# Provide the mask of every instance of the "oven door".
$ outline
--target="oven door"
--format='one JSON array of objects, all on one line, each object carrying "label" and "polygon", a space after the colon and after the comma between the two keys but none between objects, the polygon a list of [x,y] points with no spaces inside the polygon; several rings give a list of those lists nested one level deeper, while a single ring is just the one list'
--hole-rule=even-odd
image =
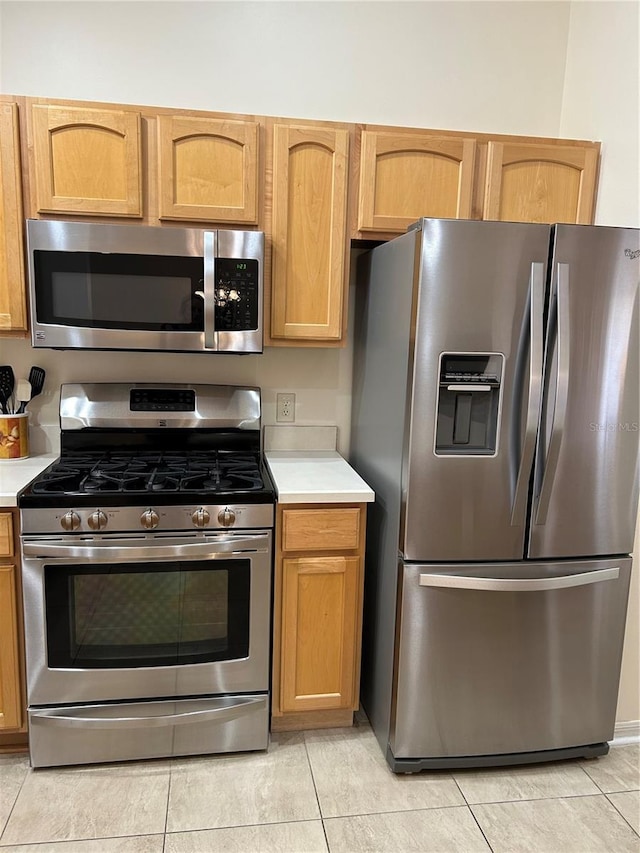
[{"label": "oven door", "polygon": [[23,574],[28,697],[30,706],[188,696],[193,697],[268,691],[269,672],[271,569],[271,535],[269,531],[229,534],[191,534],[177,537],[149,534],[107,538],[23,537]]}]

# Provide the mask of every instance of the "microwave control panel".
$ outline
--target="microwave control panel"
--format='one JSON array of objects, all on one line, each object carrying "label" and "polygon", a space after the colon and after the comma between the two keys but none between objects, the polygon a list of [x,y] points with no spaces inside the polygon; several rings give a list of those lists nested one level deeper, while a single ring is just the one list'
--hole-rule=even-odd
[{"label": "microwave control panel", "polygon": [[215,327],[217,331],[249,331],[258,329],[259,309],[259,289],[258,285],[259,263],[254,259],[241,259],[215,258]]}]

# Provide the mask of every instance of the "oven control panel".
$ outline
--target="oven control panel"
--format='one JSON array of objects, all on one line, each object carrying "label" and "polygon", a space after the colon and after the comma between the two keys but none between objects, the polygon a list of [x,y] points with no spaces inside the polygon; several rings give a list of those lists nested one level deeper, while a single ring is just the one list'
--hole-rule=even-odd
[{"label": "oven control panel", "polygon": [[182,532],[211,530],[271,528],[274,524],[274,505],[270,503],[251,504],[162,506],[142,505],[126,507],[113,507],[109,506],[66,509],[67,510],[33,509],[23,513],[22,531],[27,534],[64,533],[82,535],[140,532],[172,532],[178,534]]}]

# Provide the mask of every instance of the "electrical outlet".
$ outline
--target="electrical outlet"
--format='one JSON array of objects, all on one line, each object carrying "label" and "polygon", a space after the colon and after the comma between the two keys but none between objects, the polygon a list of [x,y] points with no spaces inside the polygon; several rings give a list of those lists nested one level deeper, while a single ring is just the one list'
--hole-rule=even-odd
[{"label": "electrical outlet", "polygon": [[289,393],[281,392],[276,394],[276,421],[282,423],[284,422],[291,423],[295,422],[295,393]]}]

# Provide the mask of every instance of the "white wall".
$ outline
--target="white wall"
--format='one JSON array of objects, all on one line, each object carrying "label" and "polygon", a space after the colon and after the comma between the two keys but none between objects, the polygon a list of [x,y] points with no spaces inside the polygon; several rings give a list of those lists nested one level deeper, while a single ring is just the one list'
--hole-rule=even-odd
[{"label": "white wall", "polygon": [[[427,3],[370,2],[0,2],[0,90],[6,93],[288,116],[557,136],[560,113],[569,10],[568,3],[439,2]],[[259,384],[263,390],[265,423],[274,423],[276,390],[293,390],[297,396],[296,423],[338,424],[340,449],[347,450],[350,414],[351,352],[347,350],[269,350],[261,357],[221,357],[37,352],[37,361],[50,372],[50,389],[63,380],[103,379],[180,380],[185,377],[202,381]],[[27,343],[2,341],[3,360],[27,369],[34,355]],[[38,412],[43,422],[57,422],[57,398],[51,397]]]},{"label": "white wall", "polygon": [[[566,73],[561,115],[560,135],[602,139],[602,159],[596,215],[596,224],[640,227],[640,4],[636,2],[574,2],[571,7]],[[640,520],[639,516],[631,589],[629,603],[617,717],[620,721],[640,720]]]},{"label": "white wall", "polygon": [[[638,224],[638,94],[630,80],[637,77],[638,27],[630,4],[611,2],[376,2],[15,2],[0,0],[0,90],[6,93],[263,114],[493,132],[600,139],[604,144],[597,217],[602,224]],[[297,423],[337,423],[343,451],[348,445],[351,380],[351,350],[269,350],[258,357],[33,352],[28,343],[2,340],[2,360],[25,372],[34,360],[48,369],[50,390],[63,381],[90,379],[190,380],[259,384],[263,389],[266,423],[274,423],[276,390],[294,390],[298,397]],[[640,719],[634,663],[627,648],[619,719]],[[39,412],[44,423],[56,422],[57,398],[52,393]],[[631,616],[628,643],[637,642],[638,606]]]}]

